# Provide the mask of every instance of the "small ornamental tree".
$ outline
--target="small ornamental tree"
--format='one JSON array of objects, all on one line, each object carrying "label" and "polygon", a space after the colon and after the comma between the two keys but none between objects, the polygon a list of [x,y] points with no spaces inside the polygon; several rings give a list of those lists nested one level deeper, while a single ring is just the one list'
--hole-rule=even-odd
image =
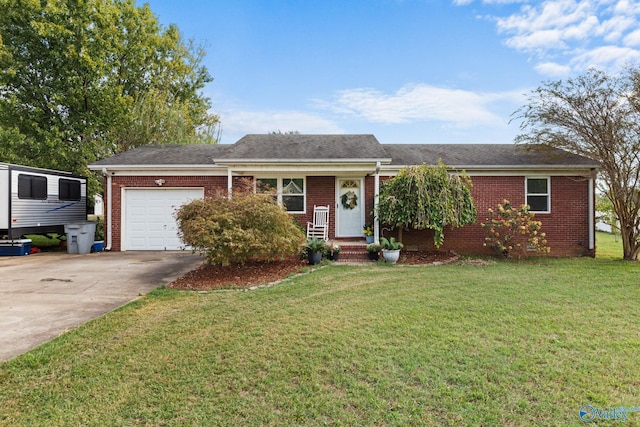
[{"label": "small ornamental tree", "polygon": [[545,233],[541,232],[542,222],[534,219],[535,214],[529,211],[529,205],[523,205],[518,209],[513,207],[507,199],[498,205],[497,212],[489,208],[487,222],[480,224],[487,233],[484,245],[492,248],[506,258],[519,258],[526,257],[530,251],[541,253],[550,252],[545,237]]},{"label": "small ornamental tree", "polygon": [[299,254],[305,242],[304,234],[291,217],[269,194],[254,194],[249,184],[240,189],[234,189],[231,199],[223,191],[214,196],[196,200],[182,206],[176,214],[180,235],[185,243],[193,247],[194,251],[206,256],[208,263],[212,265],[228,265],[232,263],[244,263],[251,260],[275,260],[286,256]]},{"label": "small ornamental tree", "polygon": [[434,245],[439,248],[444,242],[444,227],[457,228],[476,221],[477,212],[471,194],[472,183],[466,174],[454,175],[448,172],[446,165],[439,161],[436,166],[430,166],[424,165],[407,167],[399,171],[398,175],[386,181],[381,184],[377,214],[379,221],[394,228],[399,228],[399,240],[402,240],[402,229],[410,227],[417,230],[428,229],[434,230]]}]

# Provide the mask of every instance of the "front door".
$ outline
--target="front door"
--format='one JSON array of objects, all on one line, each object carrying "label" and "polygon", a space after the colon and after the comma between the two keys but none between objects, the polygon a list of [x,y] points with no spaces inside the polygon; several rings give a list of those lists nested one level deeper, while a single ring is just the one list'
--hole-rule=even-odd
[{"label": "front door", "polygon": [[337,209],[336,220],[336,237],[361,237],[364,218],[364,209],[365,203],[362,190],[363,184],[363,180],[359,178],[338,178],[336,182]]}]

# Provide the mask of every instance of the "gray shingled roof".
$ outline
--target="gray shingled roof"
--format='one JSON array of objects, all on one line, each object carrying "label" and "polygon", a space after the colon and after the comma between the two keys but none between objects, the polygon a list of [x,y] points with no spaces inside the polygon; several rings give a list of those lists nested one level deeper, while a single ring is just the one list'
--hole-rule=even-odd
[{"label": "gray shingled roof", "polygon": [[147,145],[139,147],[120,153],[108,158],[93,163],[92,166],[112,166],[116,165],[120,166],[151,165],[212,165],[213,161],[212,159],[220,156],[232,147],[231,145],[213,144],[174,145]]},{"label": "gray shingled roof", "polygon": [[435,165],[440,158],[444,164],[454,167],[481,166],[550,166],[559,165],[597,167],[598,163],[591,159],[559,150],[553,150],[542,152],[534,152],[526,151],[525,147],[512,144],[389,144],[384,146],[387,153],[392,159],[392,165],[409,165],[422,164]]},{"label": "gray shingled roof", "polygon": [[378,159],[390,159],[383,147],[373,135],[342,134],[338,135],[313,135],[293,134],[259,135],[251,134],[245,136],[238,141],[225,153],[218,159],[223,160],[300,160]]},{"label": "gray shingled roof", "polygon": [[328,162],[345,160],[379,161],[399,166],[422,164],[436,164],[439,158],[445,164],[452,167],[481,167],[556,166],[597,167],[599,163],[588,158],[571,154],[560,150],[546,153],[527,152],[522,147],[511,144],[380,144],[373,135],[313,135],[291,134],[289,135],[247,135],[233,145],[149,145],[136,148],[96,162],[91,165],[94,169],[103,166],[147,166],[152,165],[165,166],[197,165],[210,166],[217,162],[221,163],[238,161],[271,163],[285,161],[323,161]]}]

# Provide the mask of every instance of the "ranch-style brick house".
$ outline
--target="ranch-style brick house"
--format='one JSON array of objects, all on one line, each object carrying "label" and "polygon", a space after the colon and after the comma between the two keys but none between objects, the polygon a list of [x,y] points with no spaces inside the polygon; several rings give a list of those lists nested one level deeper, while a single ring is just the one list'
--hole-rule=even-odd
[{"label": "ranch-style brick house", "polygon": [[[312,221],[314,205],[330,205],[329,239],[363,239],[362,230],[364,224],[370,221],[380,183],[408,165],[435,165],[439,159],[454,172],[464,170],[474,183],[472,192],[478,212],[478,223],[453,230],[445,230],[445,241],[440,250],[452,250],[461,254],[484,254],[490,251],[483,245],[485,234],[480,225],[487,217],[487,211],[506,199],[516,206],[527,203],[542,223],[553,256],[595,256],[595,181],[598,163],[591,159],[561,151],[539,153],[529,152],[513,144],[382,144],[372,135],[247,135],[234,144],[206,145],[147,145],[90,164],[90,169],[103,172],[106,236],[105,247],[115,251],[146,250],[175,250],[183,248],[177,234],[174,210],[186,201],[211,195],[220,190],[232,190],[235,180],[246,178],[277,188],[279,200],[302,226]],[[432,232],[409,230],[402,233],[406,250],[434,250]],[[395,234],[377,223],[376,237]],[[349,203],[342,203],[342,196],[348,193]]]}]

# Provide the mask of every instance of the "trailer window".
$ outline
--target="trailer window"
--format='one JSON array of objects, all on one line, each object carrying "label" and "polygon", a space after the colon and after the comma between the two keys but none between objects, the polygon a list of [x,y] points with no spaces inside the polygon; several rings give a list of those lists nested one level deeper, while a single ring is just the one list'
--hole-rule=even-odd
[{"label": "trailer window", "polygon": [[64,179],[59,179],[59,199],[65,201],[77,201],[81,199],[81,188],[80,181]]},{"label": "trailer window", "polygon": [[19,174],[18,177],[18,198],[23,199],[28,199],[47,200],[47,178],[42,176]]}]

